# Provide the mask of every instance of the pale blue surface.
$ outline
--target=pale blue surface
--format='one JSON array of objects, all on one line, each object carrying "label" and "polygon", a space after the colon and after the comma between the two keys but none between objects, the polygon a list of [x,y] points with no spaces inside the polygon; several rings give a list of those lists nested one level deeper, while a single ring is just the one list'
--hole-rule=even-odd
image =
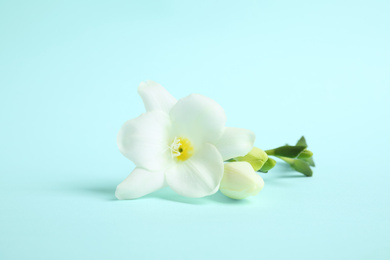
[{"label": "pale blue surface", "polygon": [[[183,3],[179,1],[82,1],[0,1],[0,11],[0,259],[244,259],[303,259],[389,259],[390,206],[389,141],[390,62],[389,1],[217,1],[212,3],[196,1]],[[167,190],[135,201],[115,201],[114,189],[131,171],[134,166],[117,151],[116,133],[126,120],[138,116],[144,109],[136,90],[140,81],[151,79],[159,82],[178,98],[193,93],[200,93],[215,99],[225,108],[229,126],[245,127],[257,133],[256,145],[264,149],[295,142],[303,133],[314,153],[317,165],[313,178],[302,177],[281,164],[265,177],[266,186],[261,194],[246,201],[236,202],[225,198],[220,194],[200,200],[182,198]]]}]

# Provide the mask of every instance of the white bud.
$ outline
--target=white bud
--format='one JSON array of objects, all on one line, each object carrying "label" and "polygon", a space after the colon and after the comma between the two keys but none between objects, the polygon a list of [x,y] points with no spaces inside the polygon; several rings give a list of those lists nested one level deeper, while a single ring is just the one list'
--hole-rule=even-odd
[{"label": "white bud", "polygon": [[225,164],[224,175],[220,185],[220,191],[226,196],[233,199],[244,199],[250,196],[255,196],[261,191],[264,186],[264,182],[260,175],[256,173],[251,165],[247,162],[233,162]]}]

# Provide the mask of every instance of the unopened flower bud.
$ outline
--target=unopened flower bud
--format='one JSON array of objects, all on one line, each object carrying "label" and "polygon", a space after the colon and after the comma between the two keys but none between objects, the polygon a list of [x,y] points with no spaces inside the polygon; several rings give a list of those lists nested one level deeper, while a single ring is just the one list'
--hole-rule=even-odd
[{"label": "unopened flower bud", "polygon": [[256,147],[254,147],[248,154],[242,157],[238,157],[234,159],[237,161],[243,162],[247,162],[250,163],[255,171],[257,171],[261,169],[266,162],[268,158],[268,155],[262,150]]},{"label": "unopened flower bud", "polygon": [[244,162],[233,162],[225,164],[224,176],[223,177],[220,186],[220,191],[226,196],[233,199],[244,199],[250,196],[255,196],[261,191],[264,186],[264,181],[254,170],[250,163]]},{"label": "unopened flower bud", "polygon": [[314,154],[310,151],[305,149],[306,150],[304,150],[299,154],[297,158],[300,159],[307,159],[312,157],[313,155]]}]

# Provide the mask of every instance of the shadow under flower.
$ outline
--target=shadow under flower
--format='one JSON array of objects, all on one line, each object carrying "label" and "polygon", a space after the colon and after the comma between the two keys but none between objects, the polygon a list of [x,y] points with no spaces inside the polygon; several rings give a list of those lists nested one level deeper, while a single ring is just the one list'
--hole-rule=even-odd
[{"label": "shadow under flower", "polygon": [[117,184],[111,181],[107,182],[97,182],[93,183],[89,182],[85,182],[75,183],[76,182],[68,183],[61,183],[57,186],[56,190],[60,192],[65,192],[72,195],[85,197],[86,196],[95,198],[101,200],[108,200],[110,201],[117,200],[115,196],[115,192]]},{"label": "shadow under flower", "polygon": [[[196,205],[219,204],[225,204],[242,205],[250,203],[250,199],[244,200],[234,200],[229,198],[225,196],[219,191],[213,195],[201,198],[190,198],[181,196],[176,193],[168,187],[162,189],[135,200],[144,200],[155,199],[174,202],[179,203]],[[94,183],[82,184],[77,185],[73,184],[65,188],[68,192],[71,191],[77,193],[88,194],[98,199],[102,199],[110,201],[119,201],[115,196],[115,192],[117,184],[111,181],[105,182],[98,182]],[[61,187],[64,189],[64,186]]]},{"label": "shadow under flower", "polygon": [[261,173],[260,176],[264,179],[265,183],[265,185],[269,184],[272,185],[273,183],[277,183],[277,185],[283,185],[282,182],[286,185],[294,185],[291,183],[283,182],[283,179],[291,179],[310,178],[306,176],[305,175],[295,171],[287,164],[280,164],[276,165],[273,171],[268,173]]},{"label": "shadow under flower", "polygon": [[248,200],[234,200],[227,197],[222,194],[223,193],[217,192],[217,193],[210,196],[205,197],[201,198],[190,198],[181,196],[177,194],[172,190],[169,188],[165,188],[163,189],[155,192],[144,197],[139,199],[158,199],[187,204],[200,205],[212,204],[216,203],[225,204],[235,204],[240,205],[250,203]]},{"label": "shadow under flower", "polygon": [[85,189],[84,190],[90,193],[95,194],[101,196],[103,196],[109,200],[117,200],[115,196],[115,194],[116,186],[110,186],[96,185],[98,186],[93,186],[85,187]]}]

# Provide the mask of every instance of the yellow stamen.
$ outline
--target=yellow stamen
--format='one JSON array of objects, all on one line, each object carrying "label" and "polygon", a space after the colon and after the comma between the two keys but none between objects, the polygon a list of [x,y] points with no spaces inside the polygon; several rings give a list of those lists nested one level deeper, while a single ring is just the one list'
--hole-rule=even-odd
[{"label": "yellow stamen", "polygon": [[194,149],[190,141],[186,138],[180,138],[175,138],[170,148],[173,157],[176,157],[176,159],[181,161],[185,161],[190,158],[193,154]]}]

